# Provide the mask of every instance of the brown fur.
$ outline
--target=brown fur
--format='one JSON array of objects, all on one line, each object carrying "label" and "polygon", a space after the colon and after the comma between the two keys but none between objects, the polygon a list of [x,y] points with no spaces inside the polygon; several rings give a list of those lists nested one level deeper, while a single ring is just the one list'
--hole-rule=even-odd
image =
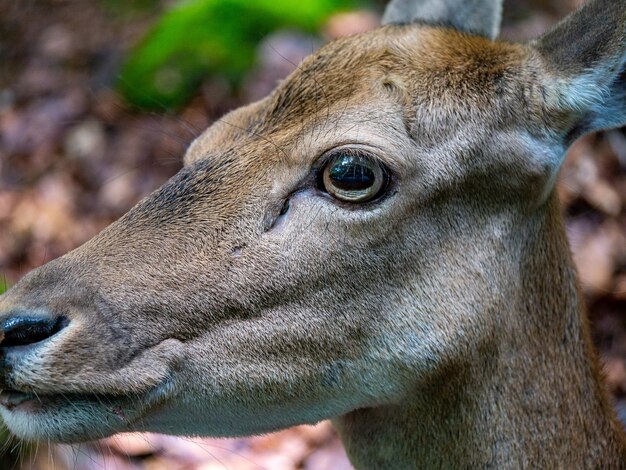
[{"label": "brown fur", "polygon": [[[418,25],[392,25],[329,44],[307,60],[266,99],[228,114],[191,145],[184,170],[87,244],[33,272],[0,299],[0,309],[5,317],[26,312],[70,317],[70,326],[24,355],[9,351],[0,377],[7,388],[35,392],[48,400],[37,415],[0,410],[11,431],[24,437],[76,441],[127,430],[145,430],[175,434],[234,435],[258,433],[332,417],[356,468],[623,468],[626,461],[623,437],[600,381],[553,184],[573,127],[585,119],[583,93],[566,94],[572,76],[557,77],[541,41],[529,46],[496,42],[445,28]],[[386,198],[359,207],[339,202],[317,188],[316,176],[328,151],[341,146],[364,148],[389,167],[394,177]]]}]

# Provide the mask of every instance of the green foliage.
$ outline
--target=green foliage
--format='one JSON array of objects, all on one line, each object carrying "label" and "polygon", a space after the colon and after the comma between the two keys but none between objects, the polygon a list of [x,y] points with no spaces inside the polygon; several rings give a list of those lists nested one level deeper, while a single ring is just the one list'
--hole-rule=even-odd
[{"label": "green foliage", "polygon": [[118,87],[131,103],[144,108],[170,108],[182,105],[195,90],[202,78],[210,73],[221,72],[236,86],[253,64],[256,44],[271,32],[280,28],[295,28],[309,32],[317,31],[322,24],[334,11],[352,9],[364,0],[190,0],[179,5],[166,13],[132,53],[123,67]]},{"label": "green foliage", "polygon": [[8,284],[5,277],[4,276],[0,274],[0,295],[2,295],[8,288]]}]

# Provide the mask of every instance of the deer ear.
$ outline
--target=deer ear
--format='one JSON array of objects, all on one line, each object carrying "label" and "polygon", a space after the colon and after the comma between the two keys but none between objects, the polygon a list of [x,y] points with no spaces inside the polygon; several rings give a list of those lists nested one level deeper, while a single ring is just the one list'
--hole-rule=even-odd
[{"label": "deer ear", "polygon": [[570,142],[583,134],[597,130],[614,128],[626,125],[626,0],[593,0],[533,43],[548,68],[547,89],[551,92],[547,94],[549,102],[544,105],[548,110],[550,116],[558,117],[558,127],[562,127],[565,122]]},{"label": "deer ear", "polygon": [[382,20],[383,24],[408,24],[414,22],[421,22],[435,25],[451,27],[460,31],[483,36],[494,40],[499,33],[502,11],[502,0],[392,0],[388,5]]}]

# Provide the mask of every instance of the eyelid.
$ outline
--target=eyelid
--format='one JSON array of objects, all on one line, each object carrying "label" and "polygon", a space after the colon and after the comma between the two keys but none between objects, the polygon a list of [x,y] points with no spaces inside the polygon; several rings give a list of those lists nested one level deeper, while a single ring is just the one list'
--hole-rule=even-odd
[{"label": "eyelid", "polygon": [[364,156],[377,163],[383,166],[392,178],[398,171],[398,166],[396,162],[389,158],[381,148],[367,144],[357,143],[347,143],[341,145],[335,146],[324,151],[312,166],[313,171],[318,172],[322,170],[328,163],[331,159],[341,152],[351,153],[357,156]]}]

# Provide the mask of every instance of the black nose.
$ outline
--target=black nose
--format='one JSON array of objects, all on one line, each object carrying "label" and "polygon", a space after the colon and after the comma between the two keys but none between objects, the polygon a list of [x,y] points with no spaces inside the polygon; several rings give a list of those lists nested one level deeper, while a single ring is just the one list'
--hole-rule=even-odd
[{"label": "black nose", "polygon": [[59,317],[53,318],[45,316],[14,315],[6,318],[0,322],[0,336],[4,335],[0,343],[0,347],[4,348],[38,343],[54,335],[67,326],[69,322],[66,317]]}]

